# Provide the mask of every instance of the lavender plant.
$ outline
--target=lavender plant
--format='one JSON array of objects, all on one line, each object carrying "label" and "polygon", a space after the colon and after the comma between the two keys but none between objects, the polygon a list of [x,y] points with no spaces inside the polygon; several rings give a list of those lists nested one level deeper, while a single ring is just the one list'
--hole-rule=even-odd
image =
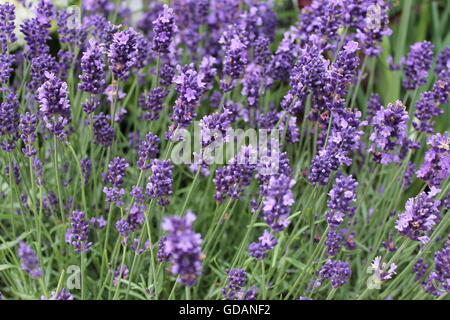
[{"label": "lavender plant", "polygon": [[[84,299],[217,299],[238,300],[281,299],[450,299],[450,136],[450,39],[449,2],[366,0],[312,0],[298,8],[295,1],[219,0],[145,0],[140,10],[129,9],[134,1],[68,1],[82,10],[80,16],[49,1],[6,1],[0,3],[0,297],[7,299],[75,300]],[[69,268],[78,269],[76,285],[69,281]]]}]

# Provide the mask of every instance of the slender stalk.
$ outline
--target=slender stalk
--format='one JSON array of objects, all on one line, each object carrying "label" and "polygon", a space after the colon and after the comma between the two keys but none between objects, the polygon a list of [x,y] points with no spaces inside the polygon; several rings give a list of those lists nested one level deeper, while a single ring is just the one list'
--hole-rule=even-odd
[{"label": "slender stalk", "polygon": [[188,193],[185,199],[184,203],[180,212],[178,213],[181,215],[183,215],[189,202],[192,192],[194,188],[197,184],[198,179],[200,175],[201,168],[198,168],[198,169],[194,177],[194,179],[192,183]]},{"label": "slender stalk", "polygon": [[354,105],[356,101],[357,94],[359,90],[360,85],[364,74],[367,62],[367,56],[364,56],[364,57],[361,69],[358,76],[356,85],[353,90],[353,93],[350,106],[350,109],[353,109]]},{"label": "slender stalk", "polygon": [[317,257],[319,253],[323,247],[323,245],[329,230],[329,229],[328,225],[323,234],[319,243],[316,247],[313,253],[310,257],[305,267],[295,281],[293,286],[291,287],[286,296],[285,299],[287,299],[291,297],[294,291],[299,289],[297,285],[302,284],[305,277],[309,272],[311,266],[313,262]]},{"label": "slender stalk", "polygon": [[11,209],[10,216],[10,220],[13,236],[14,240],[16,237],[16,233],[14,219],[15,214],[14,209],[13,190],[13,180],[12,182],[13,176],[13,164],[11,156],[11,155],[8,151],[9,171],[9,176],[10,196],[10,211]]},{"label": "slender stalk", "polygon": [[81,299],[84,300],[86,299],[86,279],[85,281],[86,275],[86,270],[85,253],[83,250],[80,254],[81,266]]}]

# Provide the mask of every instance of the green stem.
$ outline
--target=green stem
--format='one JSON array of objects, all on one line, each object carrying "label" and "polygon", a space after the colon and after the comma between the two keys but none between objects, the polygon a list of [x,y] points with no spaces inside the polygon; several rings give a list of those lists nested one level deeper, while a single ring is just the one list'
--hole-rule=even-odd
[{"label": "green stem", "polygon": [[86,295],[86,283],[85,279],[86,275],[86,269],[85,256],[85,252],[82,251],[80,255],[81,263],[81,300],[85,300],[86,298],[85,293]]},{"label": "green stem", "polygon": [[180,215],[183,215],[186,209],[187,205],[189,201],[193,190],[197,183],[198,179],[200,175],[201,168],[199,167],[196,173],[193,181],[190,188],[186,198],[183,205],[181,212],[180,210]]},{"label": "green stem", "polygon": [[354,105],[356,101],[357,94],[359,90],[359,89],[365,69],[367,62],[367,56],[365,56],[363,60],[363,63],[359,74],[358,77],[356,86],[354,88],[353,94],[351,102],[350,109],[353,109]]},{"label": "green stem", "polygon": [[314,251],[303,270],[297,278],[293,285],[286,296],[286,299],[288,299],[298,287],[299,285],[303,283],[303,281],[313,262],[317,257],[322,248],[327,235],[329,230],[329,226],[328,225],[323,234],[319,243],[316,247]]}]

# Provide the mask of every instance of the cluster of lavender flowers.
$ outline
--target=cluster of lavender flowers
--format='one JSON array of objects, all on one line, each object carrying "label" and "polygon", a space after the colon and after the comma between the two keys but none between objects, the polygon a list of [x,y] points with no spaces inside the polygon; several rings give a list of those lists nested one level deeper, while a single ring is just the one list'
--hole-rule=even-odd
[{"label": "cluster of lavender flowers", "polygon": [[446,293],[448,294],[450,291],[450,234],[449,234],[443,248],[435,253],[434,258],[434,271],[430,273],[426,281],[422,283],[423,288],[428,292],[436,296],[440,296]]},{"label": "cluster of lavender flowers", "polygon": [[152,174],[149,178],[146,187],[146,194],[152,199],[158,199],[157,201],[160,206],[164,206],[168,205],[170,201],[166,198],[173,194],[172,185],[173,180],[172,175],[173,166],[169,160],[163,160],[155,159],[152,161],[151,168]]},{"label": "cluster of lavender flowers", "polygon": [[[229,300],[254,300],[258,293],[255,282],[264,296],[304,294],[315,298],[323,281],[329,279],[334,290],[350,282],[352,267],[360,263],[370,264],[363,254],[369,252],[373,259],[370,268],[378,284],[390,279],[392,284],[405,280],[401,262],[410,256],[396,245],[403,236],[406,246],[420,244],[419,259],[412,270],[426,292],[438,297],[450,292],[450,239],[434,255],[434,264],[427,260],[427,250],[438,243],[448,223],[450,160],[450,138],[444,116],[450,95],[450,46],[441,49],[426,40],[410,44],[410,37],[404,38],[409,50],[406,56],[386,59],[393,74],[392,93],[405,94],[403,100],[381,91],[378,59],[396,21],[389,21],[392,0],[323,0],[299,1],[300,11],[296,22],[278,21],[274,8],[293,6],[257,0],[207,0],[147,1],[137,18],[125,1],[99,0],[81,1],[82,14],[54,4],[51,0],[21,1],[0,3],[0,151],[6,155],[0,161],[4,173],[0,193],[5,213],[0,219],[6,244],[17,243],[21,269],[45,286],[53,284],[53,273],[42,272],[56,265],[47,256],[58,250],[58,264],[69,261],[71,245],[87,264],[85,272],[92,282],[97,272],[114,284],[101,286],[99,297],[112,287],[117,298],[135,292],[142,267],[149,268],[148,288],[131,294],[162,297],[168,280],[160,281],[165,262],[170,265],[168,271],[187,287],[200,285],[191,292],[199,296],[204,282],[216,280],[222,290],[208,290],[208,299],[215,294]],[[229,132],[245,127],[254,130],[263,129],[280,136],[264,144],[245,145],[216,168],[211,150],[240,140]],[[182,150],[196,160],[194,164],[177,166],[171,149],[192,142],[182,134],[195,131],[199,120],[201,153]],[[78,296],[59,286],[41,299],[70,300]],[[379,223],[383,226],[375,243],[360,233],[360,227]],[[12,283],[8,272],[0,273],[0,283],[11,283],[8,293],[21,293],[27,283]],[[312,248],[313,254],[298,276],[296,260]],[[358,246],[369,249],[347,259],[341,256]],[[30,12],[23,22],[17,24],[18,7]],[[189,208],[199,211],[198,233],[193,230],[195,216]],[[286,289],[294,273],[300,285]],[[382,251],[394,257],[389,264],[382,262]],[[264,273],[271,257],[271,268],[279,259],[280,267]],[[411,196],[397,215],[398,206],[403,206],[403,190]],[[241,243],[233,232],[247,231]],[[47,240],[62,238],[65,230],[65,241],[47,244]],[[447,5],[439,3],[432,10],[440,18],[439,9]],[[21,239],[38,244],[36,252]],[[396,186],[400,198],[389,199]],[[153,243],[155,236],[160,240],[157,253]],[[392,172],[399,173],[398,179],[389,180]],[[255,265],[260,266],[264,274],[259,275]],[[361,281],[360,273],[350,283]],[[126,293],[120,286],[129,283]],[[235,211],[252,213],[248,217]],[[278,269],[286,273],[277,278]],[[206,229],[205,244],[201,236]]]},{"label": "cluster of lavender flowers", "polygon": [[59,79],[53,74],[49,73],[45,73],[46,78],[48,79],[38,90],[38,97],[40,105],[40,113],[41,113],[47,129],[56,136],[63,138],[68,134],[65,128],[71,121],[71,113],[70,104],[68,99],[67,84]]},{"label": "cluster of lavender flowers", "polygon": [[399,162],[401,156],[400,152],[402,147],[407,143],[407,124],[409,120],[408,112],[402,102],[398,100],[395,104],[389,104],[386,109],[382,108],[377,111],[372,121],[374,130],[370,138],[372,144],[368,151],[372,153],[374,161],[384,164],[388,164],[392,162]]},{"label": "cluster of lavender flowers", "polygon": [[432,199],[434,195],[432,192],[428,193],[422,192],[417,196],[408,200],[405,206],[405,212],[399,215],[396,225],[396,229],[403,235],[408,237],[413,240],[419,240],[423,243],[427,243],[429,239],[428,235],[432,229],[434,225],[436,225],[440,218],[440,209],[439,211],[440,201]]},{"label": "cluster of lavender flowers", "polygon": [[32,278],[39,278],[43,276],[43,272],[40,266],[39,267],[39,262],[33,249],[28,245],[24,242],[22,240],[19,244],[18,253],[21,263],[21,267],[25,272],[29,273]]},{"label": "cluster of lavender flowers", "polygon": [[160,247],[160,254],[166,260],[170,261],[171,265],[171,273],[179,276],[178,281],[187,286],[192,286],[196,284],[197,279],[202,273],[203,268],[201,261],[202,257],[201,248],[202,239],[200,234],[194,232],[192,228],[192,223],[196,220],[196,216],[189,210],[184,217],[166,217],[162,224],[162,230],[168,233],[163,239],[163,243]]},{"label": "cluster of lavender flowers", "polygon": [[178,96],[170,118],[173,122],[169,127],[169,129],[166,133],[166,137],[170,140],[177,139],[173,136],[176,129],[188,127],[196,116],[196,107],[198,107],[205,85],[203,81],[203,75],[198,73],[194,68],[193,64],[177,67],[178,75],[174,77],[173,81],[176,85],[176,89]]},{"label": "cluster of lavender flowers", "polygon": [[257,290],[255,286],[245,289],[247,278],[246,272],[242,269],[232,269],[227,272],[228,278],[227,276],[228,285],[222,289],[222,293],[224,298],[228,300],[255,300],[257,292]]},{"label": "cluster of lavender flowers", "polygon": [[71,224],[71,228],[68,229],[66,233],[66,242],[72,244],[76,252],[80,253],[81,252],[88,252],[93,243],[88,241],[89,231],[89,222],[86,218],[86,213],[79,211],[73,211],[71,219],[72,223]]},{"label": "cluster of lavender flowers", "polygon": [[247,147],[244,146],[241,152],[239,153],[231,160],[229,165],[216,169],[216,175],[213,180],[216,187],[215,199],[219,202],[224,201],[227,196],[232,198],[239,199],[242,192],[250,183],[255,170],[256,164],[254,151],[251,146]]},{"label": "cluster of lavender flowers", "polygon": [[325,243],[327,250],[327,256],[336,256],[339,249],[344,243],[344,236],[347,232],[347,228],[338,229],[343,225],[345,217],[346,218],[351,221],[357,209],[351,205],[356,201],[356,189],[359,183],[351,176],[347,177],[341,174],[337,177],[332,189],[328,192],[329,199],[327,202],[328,209],[325,213],[327,220],[329,229]]},{"label": "cluster of lavender flowers", "polygon": [[107,183],[113,186],[109,187],[104,186],[103,191],[105,194],[107,202],[113,203],[120,207],[123,205],[122,198],[125,192],[124,188],[121,188],[125,174],[126,169],[129,167],[129,163],[123,158],[117,157],[112,160],[108,165],[108,171],[103,174],[103,180]]},{"label": "cluster of lavender flowers", "polygon": [[430,137],[426,143],[432,147],[426,152],[424,157],[424,161],[420,168],[417,172],[417,176],[422,179],[426,181],[433,186],[439,186],[441,182],[449,176],[450,172],[450,154],[449,150],[450,142],[449,134],[450,133],[446,132],[443,134],[438,133]]},{"label": "cluster of lavender flowers", "polygon": [[351,275],[351,270],[349,264],[345,262],[332,260],[328,260],[322,267],[319,271],[319,277],[322,279],[330,279],[331,284],[333,288],[338,288],[342,286],[347,283]]},{"label": "cluster of lavender flowers", "polygon": [[390,264],[388,270],[387,267],[387,263],[381,263],[381,257],[379,256],[372,261],[371,268],[374,273],[374,275],[379,282],[383,282],[387,280],[392,278],[392,276],[396,273],[395,270],[397,269],[397,265],[393,264],[395,263]]},{"label": "cluster of lavender flowers", "polygon": [[264,232],[262,236],[257,239],[260,241],[251,243],[248,248],[249,254],[249,255],[253,257],[257,260],[261,260],[265,258],[267,255],[267,251],[271,250],[276,246],[278,242],[270,232],[266,230],[264,230]]},{"label": "cluster of lavender flowers", "polygon": [[418,42],[412,45],[408,56],[406,61],[405,74],[406,79],[402,82],[404,87],[409,90],[413,90],[422,85],[425,84],[428,76],[428,72],[431,68],[431,64],[433,60],[433,52],[434,46],[428,40],[423,42]]},{"label": "cluster of lavender flowers", "polygon": [[[145,211],[147,207],[145,203],[145,197],[144,188],[137,186],[133,186],[130,195],[132,196],[133,200],[131,207],[128,208],[128,215],[117,221],[115,226],[120,235],[125,238],[123,242],[127,242],[128,238],[127,237],[133,232],[137,230],[138,226],[142,225],[144,222]],[[138,243],[141,240],[137,239]],[[132,246],[136,245],[134,242]],[[137,252],[137,246],[135,250]]]}]

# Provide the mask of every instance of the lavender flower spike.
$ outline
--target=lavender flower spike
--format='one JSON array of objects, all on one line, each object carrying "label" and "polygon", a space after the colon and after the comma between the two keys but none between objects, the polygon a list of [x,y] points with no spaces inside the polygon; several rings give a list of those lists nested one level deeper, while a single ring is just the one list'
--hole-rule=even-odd
[{"label": "lavender flower spike", "polygon": [[16,142],[18,134],[20,114],[19,116],[19,103],[16,94],[13,92],[9,92],[5,97],[3,101],[0,105],[0,145],[1,149],[7,152],[10,152],[14,150],[16,146]]},{"label": "lavender flower spike", "polygon": [[123,31],[118,32],[114,34],[112,43],[109,49],[108,54],[110,68],[113,73],[115,78],[122,81],[126,81],[130,74],[131,69],[135,66],[137,62],[138,53],[138,33],[134,29],[130,28],[130,29]]},{"label": "lavender flower spike", "polygon": [[449,176],[450,172],[450,142],[449,133],[445,131],[444,135],[439,133],[430,137],[427,142],[427,144],[432,147],[425,153],[424,162],[416,173],[418,177],[428,182],[430,185],[437,186]]},{"label": "lavender flower spike", "polygon": [[166,256],[170,256],[171,267],[170,269],[172,274],[179,276],[179,282],[180,282],[187,286],[192,286],[196,284],[197,277],[201,275],[202,269],[201,261],[202,257],[201,248],[202,239],[200,234],[194,232],[192,228],[192,223],[196,220],[196,216],[189,210],[184,217],[168,217],[164,218],[161,228],[168,234],[165,240],[164,252]]},{"label": "lavender flower spike", "polygon": [[433,226],[436,225],[439,219],[440,215],[439,211],[440,201],[432,199],[432,195],[422,192],[416,197],[408,200],[405,206],[405,212],[399,215],[396,225],[396,229],[403,235],[408,237],[413,240],[419,240],[424,243],[428,242],[428,238],[427,234],[431,231]]},{"label": "lavender flower spike", "polygon": [[84,212],[74,211],[71,218],[72,222],[71,224],[71,228],[67,230],[66,237],[67,241],[74,246],[76,252],[80,253],[81,252],[88,252],[93,242],[88,242],[89,228],[89,220],[86,219],[86,215]]},{"label": "lavender flower spike", "polygon": [[66,83],[55,77],[55,75],[51,73],[45,72],[45,76],[49,79],[38,89],[38,98],[40,105],[40,110],[47,128],[51,133],[61,138],[65,137],[67,133],[64,128],[68,124],[71,122],[71,112],[68,98],[67,85]]},{"label": "lavender flower spike", "polygon": [[88,47],[84,53],[81,59],[81,67],[82,73],[79,77],[81,81],[78,87],[81,90],[95,94],[99,94],[104,91],[104,87],[106,83],[105,76],[105,66],[103,54],[104,54],[104,50],[101,44],[90,38]]},{"label": "lavender flower spike", "polygon": [[373,155],[374,160],[379,163],[386,164],[393,162],[398,162],[400,159],[399,154],[399,150],[407,138],[407,134],[406,130],[409,117],[402,102],[398,100],[395,104],[389,104],[387,109],[382,108],[377,111],[372,121],[374,130],[370,137],[372,144],[369,150]]},{"label": "lavender flower spike", "polygon": [[30,157],[34,156],[38,152],[34,146],[37,136],[35,132],[37,127],[37,116],[29,112],[27,112],[20,116],[20,122],[19,127],[21,132],[20,137],[25,144],[24,148],[21,149],[25,156]]},{"label": "lavender flower spike", "polygon": [[25,271],[30,274],[32,278],[39,278],[43,276],[43,272],[41,268],[39,266],[39,262],[33,249],[24,242],[22,240],[19,244],[18,255],[20,259],[21,263],[21,268]]},{"label": "lavender flower spike", "polygon": [[142,170],[146,170],[150,169],[151,165],[146,162],[153,159],[155,159],[159,151],[158,146],[160,140],[157,135],[153,135],[150,131],[141,142],[138,152],[138,157],[137,166]]},{"label": "lavender flower spike", "polygon": [[412,45],[410,49],[411,49],[406,61],[406,65],[405,74],[406,79],[402,83],[405,88],[409,90],[413,90],[422,85],[425,84],[428,76],[428,72],[431,67],[434,46],[428,41],[424,41],[422,42],[418,42]]},{"label": "lavender flower spike", "polygon": [[174,20],[175,20],[173,9],[168,7],[167,5],[164,5],[162,13],[158,17],[153,23],[153,33],[154,33],[152,49],[159,54],[163,54],[168,53],[168,49],[172,40],[174,34],[177,30]]},{"label": "lavender flower spike", "polygon": [[372,261],[371,267],[373,271],[375,276],[379,282],[383,282],[386,280],[391,279],[394,274],[396,274],[395,269],[396,271],[397,265],[393,264],[395,263],[390,264],[389,268],[386,272],[387,264],[385,263],[381,263],[381,257],[379,256]]},{"label": "lavender flower spike", "polygon": [[146,188],[146,193],[149,197],[153,199],[158,198],[158,204],[161,206],[165,206],[169,204],[169,201],[166,197],[173,194],[172,187],[172,171],[173,167],[170,160],[165,160],[153,159],[151,166],[152,174],[149,178]]},{"label": "lavender flower spike", "polygon": [[328,260],[322,267],[319,272],[320,277],[323,279],[329,278],[331,282],[333,288],[338,288],[347,283],[349,278],[351,274],[351,270],[349,264],[345,262],[332,260]]}]

